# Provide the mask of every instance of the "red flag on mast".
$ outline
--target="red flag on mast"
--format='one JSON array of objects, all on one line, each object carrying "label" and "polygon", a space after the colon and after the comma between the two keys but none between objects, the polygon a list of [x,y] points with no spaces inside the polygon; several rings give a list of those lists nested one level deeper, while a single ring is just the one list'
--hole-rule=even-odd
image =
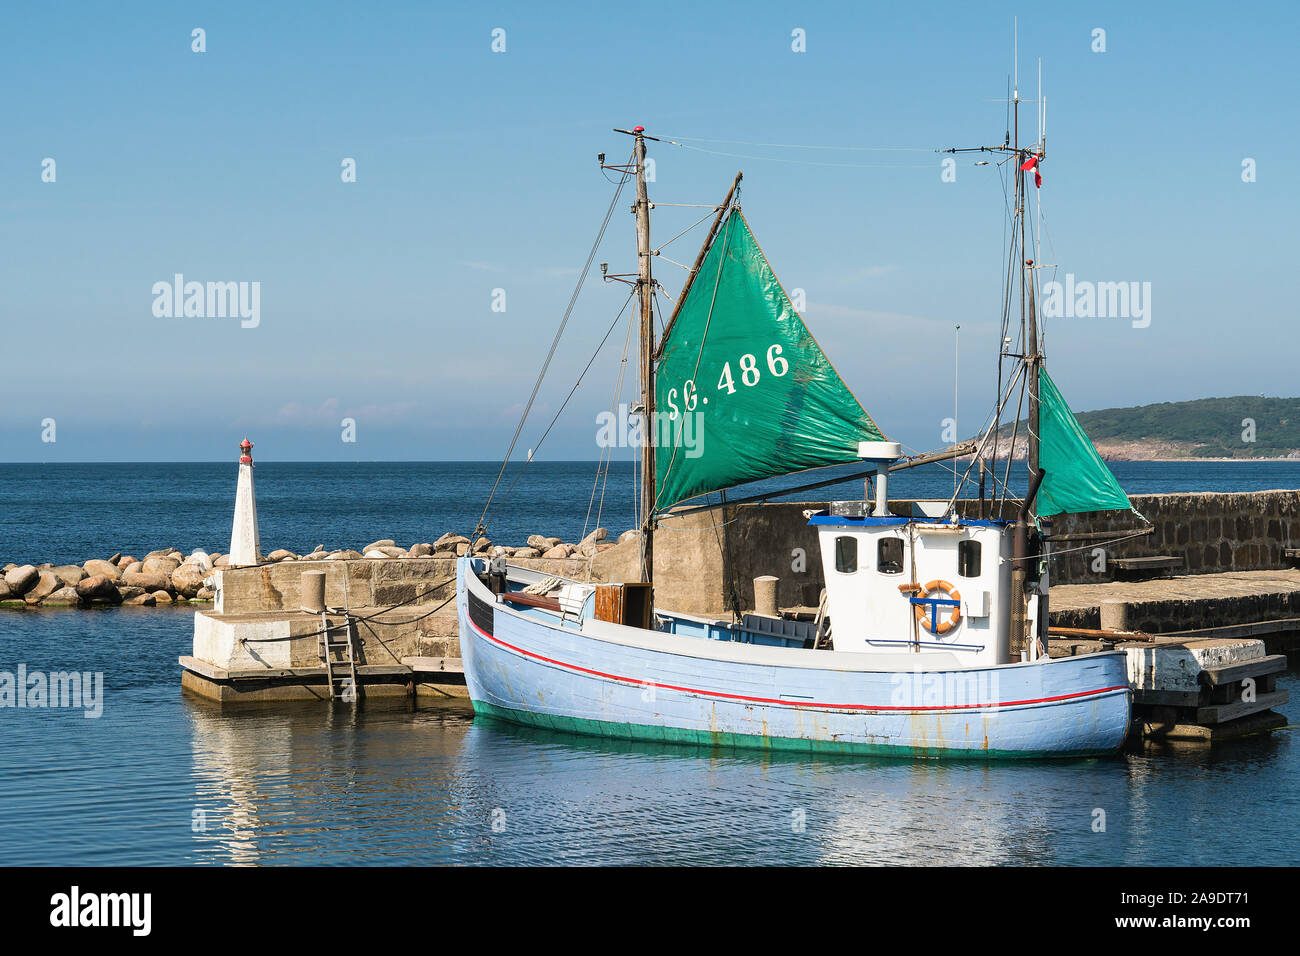
[{"label": "red flag on mast", "polygon": [[1037,167],[1038,161],[1038,156],[1033,155],[1018,167],[1023,171],[1033,170],[1035,175],[1035,184],[1037,188],[1041,188],[1041,173]]}]

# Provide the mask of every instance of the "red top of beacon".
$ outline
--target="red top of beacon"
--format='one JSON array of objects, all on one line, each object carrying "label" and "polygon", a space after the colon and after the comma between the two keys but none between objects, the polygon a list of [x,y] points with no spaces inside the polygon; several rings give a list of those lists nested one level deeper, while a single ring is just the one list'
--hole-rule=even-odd
[{"label": "red top of beacon", "polygon": [[252,464],[251,449],[254,445],[245,437],[239,446],[241,450],[240,464]]}]

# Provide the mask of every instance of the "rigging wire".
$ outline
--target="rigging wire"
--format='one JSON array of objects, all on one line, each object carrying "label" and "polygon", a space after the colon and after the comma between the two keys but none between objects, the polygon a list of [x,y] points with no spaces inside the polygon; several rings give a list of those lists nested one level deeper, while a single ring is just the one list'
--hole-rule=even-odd
[{"label": "rigging wire", "polygon": [[[690,382],[694,383],[697,377],[703,350],[707,337],[716,301],[725,255],[718,258],[718,268],[709,308],[701,335],[700,344]],[[664,472],[665,477],[671,473],[680,443],[674,442],[673,451]],[[721,239],[722,243],[721,249],[726,250],[732,219],[728,215],[723,235]],[[684,417],[687,412],[685,397],[683,393],[683,428],[684,426]],[[657,500],[651,504],[657,509],[658,504]]]},{"label": "rigging wire", "polygon": [[[602,449],[603,478],[601,465],[598,466],[588,510],[583,529],[583,538],[586,537],[592,509],[595,502],[597,487],[600,487],[600,504],[598,508],[595,527],[599,527],[605,496],[609,471],[613,462],[615,444],[610,444],[607,449]],[[611,397],[610,409],[611,415],[616,415],[617,407],[623,391],[634,322],[629,320],[622,357]]]},{"label": "rigging wire", "polygon": [[687,145],[676,140],[685,140],[689,142],[697,142],[777,148],[847,151],[896,151],[933,152],[932,147],[890,146],[847,146],[774,143],[693,137],[678,137],[674,139],[666,139],[673,145]]},{"label": "rigging wire", "polygon": [[[988,427],[980,444],[962,476],[949,507],[954,508],[957,497],[968,478],[971,470],[982,456],[984,445],[988,442],[991,435],[996,435],[1002,411],[1024,369],[1023,364],[1017,368],[1016,374],[1008,385],[1005,397],[999,397],[999,402],[995,410],[984,420]],[[994,483],[993,496],[996,497],[998,481],[996,471],[991,471]],[[1005,481],[1003,483],[1004,499],[1007,491]]]},{"label": "rigging wire", "polygon": [[661,250],[694,229],[714,215],[715,215],[720,207],[716,205],[709,207],[710,211],[691,225],[677,234],[667,241],[659,245],[653,254],[658,255]]},{"label": "rigging wire", "polygon": [[692,272],[691,267],[665,256],[656,251],[655,256],[683,269],[688,272]]},{"label": "rigging wire", "polygon": [[[1002,483],[1004,491],[1003,504],[1005,505],[1010,473],[1015,457],[1015,447],[1020,421],[1020,411],[1023,406],[1028,376],[1020,381],[1020,390],[1017,400],[1015,419],[1010,443],[1008,447],[1007,460]],[[1025,368],[1026,364],[1022,361],[1019,368]]]},{"label": "rigging wire", "polygon": [[[660,330],[661,336],[666,330],[666,323],[664,322],[662,309],[657,299],[655,301],[655,309],[659,316]],[[670,303],[674,302],[673,298],[669,295],[659,282],[656,279],[657,292]]]},{"label": "rigging wire", "polygon": [[671,143],[678,147],[713,155],[734,158],[773,162],[785,164],[819,167],[844,168],[933,168],[933,163],[835,163],[783,158],[716,150],[679,143]]},{"label": "rigging wire", "polygon": [[[625,171],[615,190],[596,238],[592,245],[584,267],[581,272],[554,338],[520,418],[477,525],[470,539],[472,543],[485,528],[485,520],[523,428],[574,308],[579,295],[596,256],[623,189],[632,174]],[[629,164],[635,157],[635,148],[629,159]]]},{"label": "rigging wire", "polygon": [[[629,295],[590,358],[572,386],[569,392],[533,448],[535,453],[540,448],[581,384],[583,378],[590,369],[625,312],[635,293],[634,288]],[[529,461],[524,461],[503,496],[503,500],[509,501],[514,489],[525,471]]]},{"label": "rigging wire", "polygon": [[1091,542],[1085,545],[1061,550],[1053,549],[1045,556],[1050,559],[1058,556],[1087,550],[1091,550],[1134,538],[1145,536],[1150,533],[1150,523],[1148,526],[1138,531],[1112,538]]}]

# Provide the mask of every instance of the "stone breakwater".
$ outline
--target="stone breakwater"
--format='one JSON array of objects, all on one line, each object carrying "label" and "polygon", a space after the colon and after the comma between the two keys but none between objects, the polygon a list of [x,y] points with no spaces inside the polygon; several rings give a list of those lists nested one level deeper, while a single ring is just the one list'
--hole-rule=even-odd
[{"label": "stone breakwater", "polygon": [[[231,566],[228,555],[197,550],[187,555],[174,548],[151,551],[142,558],[123,554],[66,565],[8,563],[0,571],[0,608],[71,607],[122,605],[151,607],[191,603],[211,603],[215,595],[214,570]],[[483,536],[472,542],[464,536],[448,533],[433,542],[417,543],[402,549],[391,539],[377,540],[360,549],[326,550],[322,544],[306,555],[279,548],[265,555],[264,564],[338,560],[389,559],[462,556],[469,553],[494,557],[562,559],[588,558],[617,545],[607,539],[607,530],[599,527],[577,543],[567,543],[558,538],[532,534],[523,547],[499,546]],[[619,538],[620,543],[637,533],[631,530]]]}]

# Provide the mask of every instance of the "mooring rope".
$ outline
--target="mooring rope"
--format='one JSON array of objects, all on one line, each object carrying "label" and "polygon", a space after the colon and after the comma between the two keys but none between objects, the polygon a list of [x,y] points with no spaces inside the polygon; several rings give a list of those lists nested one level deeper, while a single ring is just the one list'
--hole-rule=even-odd
[{"label": "mooring rope", "polygon": [[[410,621],[396,622],[388,622],[375,620],[380,616],[427,597],[429,593],[455,582],[456,578],[452,577],[435,585],[430,589],[416,594],[410,598],[379,610],[370,615],[353,618],[349,610],[345,609],[344,613],[350,623],[373,623],[383,626],[410,623],[424,619],[439,610],[456,597],[454,593],[431,611]],[[335,625],[312,633],[270,638],[244,638],[239,641],[240,644],[281,642],[313,637],[326,634],[345,625]]]}]

